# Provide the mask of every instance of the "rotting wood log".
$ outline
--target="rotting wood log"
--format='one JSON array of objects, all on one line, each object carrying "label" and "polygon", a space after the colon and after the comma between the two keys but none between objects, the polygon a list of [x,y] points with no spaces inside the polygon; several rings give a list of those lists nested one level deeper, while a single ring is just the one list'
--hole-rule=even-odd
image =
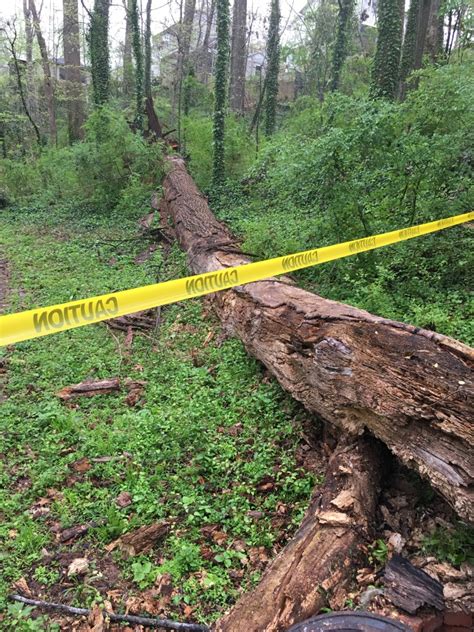
[{"label": "rotting wood log", "polygon": [[231,610],[217,622],[214,628],[215,632],[277,632],[286,630],[292,625],[302,621],[329,605],[333,606],[342,602],[353,574],[354,564],[364,556],[363,545],[370,542],[380,488],[384,448],[374,441],[361,438],[354,441],[341,439],[329,461],[324,483],[316,492],[306,512],[304,520],[293,538],[269,565],[257,587],[252,591],[242,596]]},{"label": "rotting wood log", "polygon": [[387,599],[410,614],[415,614],[421,606],[431,606],[440,611],[444,610],[443,585],[421,569],[415,567],[406,559],[396,553],[385,567],[383,581],[385,588],[384,594]]},{"label": "rotting wood log", "polygon": [[[419,472],[444,496],[462,518],[474,522],[473,482],[474,470],[473,390],[472,369],[474,362],[474,350],[451,338],[406,324],[375,316],[365,311],[320,297],[297,287],[287,278],[280,277],[243,286],[213,295],[211,299],[226,331],[241,338],[248,352],[260,360],[292,396],[323,419],[350,433],[361,434],[366,430],[386,444],[403,463]],[[214,217],[205,199],[188,173],[182,158],[171,158],[163,186],[162,214],[172,219],[180,245],[187,252],[189,265],[195,274],[249,262],[230,231]]]}]

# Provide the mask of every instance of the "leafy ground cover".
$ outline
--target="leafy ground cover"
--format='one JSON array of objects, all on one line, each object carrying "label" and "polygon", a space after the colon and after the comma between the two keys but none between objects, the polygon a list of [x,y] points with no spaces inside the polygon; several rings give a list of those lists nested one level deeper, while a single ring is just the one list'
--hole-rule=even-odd
[{"label": "leafy ground cover", "polygon": [[[146,612],[209,622],[257,579],[270,558],[296,528],[323,467],[302,437],[306,416],[244,351],[237,340],[223,340],[212,318],[203,318],[203,303],[192,301],[164,309],[160,329],[127,340],[125,334],[110,331],[104,324],[22,343],[0,351],[3,393],[0,448],[0,607],[3,629],[54,629],[54,624],[46,618],[30,619],[29,610],[5,601],[17,581],[25,595],[25,585],[35,597],[86,606],[110,600],[116,611]],[[160,248],[135,264],[135,259],[149,244],[137,238],[137,211],[117,215],[91,214],[88,209],[74,204],[54,207],[14,207],[1,213],[2,257],[9,261],[8,312],[136,286],[185,274],[184,259],[173,249],[165,262]],[[126,391],[63,402],[55,395],[61,388],[88,379],[113,378],[144,381],[144,390],[138,402],[126,402]],[[167,521],[169,533],[148,552],[127,559],[119,549],[109,551],[105,548],[123,534],[159,521]],[[67,569],[76,558],[88,558],[87,572],[69,578]],[[62,542],[66,529],[87,525],[87,532]]]}]

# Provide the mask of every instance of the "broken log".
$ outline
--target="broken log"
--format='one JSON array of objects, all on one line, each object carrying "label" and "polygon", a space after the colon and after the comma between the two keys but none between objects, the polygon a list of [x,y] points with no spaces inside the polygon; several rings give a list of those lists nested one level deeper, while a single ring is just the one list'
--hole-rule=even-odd
[{"label": "broken log", "polygon": [[[443,495],[463,519],[474,521],[473,482],[474,471],[473,386],[472,373],[474,350],[451,338],[406,324],[375,316],[363,310],[326,299],[294,286],[288,279],[280,277],[250,284],[212,295],[211,300],[226,330],[241,338],[248,352],[260,360],[278,380],[282,387],[310,411],[347,432],[361,434],[366,430],[379,439],[408,467],[415,469]],[[189,265],[195,274],[250,262],[241,252],[231,232],[213,216],[206,201],[187,172],[183,159],[171,158],[168,162],[169,170],[163,184],[162,215],[172,218],[180,245],[187,252]]]},{"label": "broken log", "polygon": [[415,567],[406,559],[396,553],[385,567],[383,581],[385,588],[384,595],[393,604],[411,614],[415,614],[421,606],[431,606],[440,611],[444,611],[443,585],[424,571]]},{"label": "broken log", "polygon": [[364,557],[363,546],[369,543],[373,537],[371,525],[375,522],[375,516],[382,475],[382,449],[376,442],[358,438],[355,442],[341,440],[330,458],[323,485],[317,489],[300,527],[291,541],[270,564],[257,587],[239,599],[234,607],[215,624],[214,632],[273,632],[286,631],[292,625],[306,619],[323,608],[343,601],[353,574],[353,564]]}]

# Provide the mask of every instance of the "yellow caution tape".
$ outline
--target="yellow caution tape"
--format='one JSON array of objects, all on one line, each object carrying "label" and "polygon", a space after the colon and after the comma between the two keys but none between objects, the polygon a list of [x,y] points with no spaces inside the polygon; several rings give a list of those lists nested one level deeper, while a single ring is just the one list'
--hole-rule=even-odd
[{"label": "yellow caution tape", "polygon": [[0,317],[0,346],[14,343],[47,335],[156,307],[204,295],[257,281],[353,255],[417,237],[467,222],[474,219],[474,211],[460,215],[407,228],[289,255],[160,283],[51,306],[26,311]]}]

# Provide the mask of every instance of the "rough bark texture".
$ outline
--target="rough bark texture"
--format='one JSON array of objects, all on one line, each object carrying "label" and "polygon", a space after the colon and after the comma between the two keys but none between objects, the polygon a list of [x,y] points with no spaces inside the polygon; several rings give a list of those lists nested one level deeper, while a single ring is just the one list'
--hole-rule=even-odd
[{"label": "rough bark texture", "polygon": [[[353,307],[325,299],[296,287],[287,279],[279,278],[255,283],[214,295],[213,303],[226,329],[241,338],[249,352],[265,364],[282,386],[309,410],[346,431],[360,433],[367,430],[386,444],[406,465],[419,471],[450,503],[462,518],[474,521],[473,484],[474,472],[472,386],[473,350],[460,342],[427,330],[375,316]],[[183,160],[170,159],[170,170],[164,182],[163,210],[173,218],[179,243],[187,253],[191,269],[196,273],[247,263],[230,232],[214,218],[204,198],[186,171]]]},{"label": "rough bark texture", "polygon": [[66,78],[67,103],[68,121],[68,130],[69,140],[71,143],[83,138],[83,125],[85,121],[84,98],[81,79],[80,48],[78,8],[78,0],[63,0],[63,33],[64,63]]},{"label": "rough bark texture", "polygon": [[234,0],[232,26],[231,53],[230,76],[230,106],[233,111],[240,113],[244,112],[246,60],[246,28],[247,6],[247,0]]},{"label": "rough bark texture", "polygon": [[132,0],[124,0],[124,6],[126,14],[126,22],[125,35],[123,49],[122,80],[122,90],[124,97],[129,97],[133,94],[134,76],[132,54],[132,33],[131,24],[132,4]]},{"label": "rough bark texture", "polygon": [[330,459],[323,486],[319,489],[310,504],[302,524],[293,538],[269,566],[256,589],[244,595],[230,611],[215,624],[215,632],[274,632],[286,630],[292,625],[306,619],[330,604],[332,599],[346,590],[351,578],[354,563],[361,554],[361,545],[369,541],[376,508],[381,476],[381,451],[376,443],[361,438],[353,443],[341,441]]}]

